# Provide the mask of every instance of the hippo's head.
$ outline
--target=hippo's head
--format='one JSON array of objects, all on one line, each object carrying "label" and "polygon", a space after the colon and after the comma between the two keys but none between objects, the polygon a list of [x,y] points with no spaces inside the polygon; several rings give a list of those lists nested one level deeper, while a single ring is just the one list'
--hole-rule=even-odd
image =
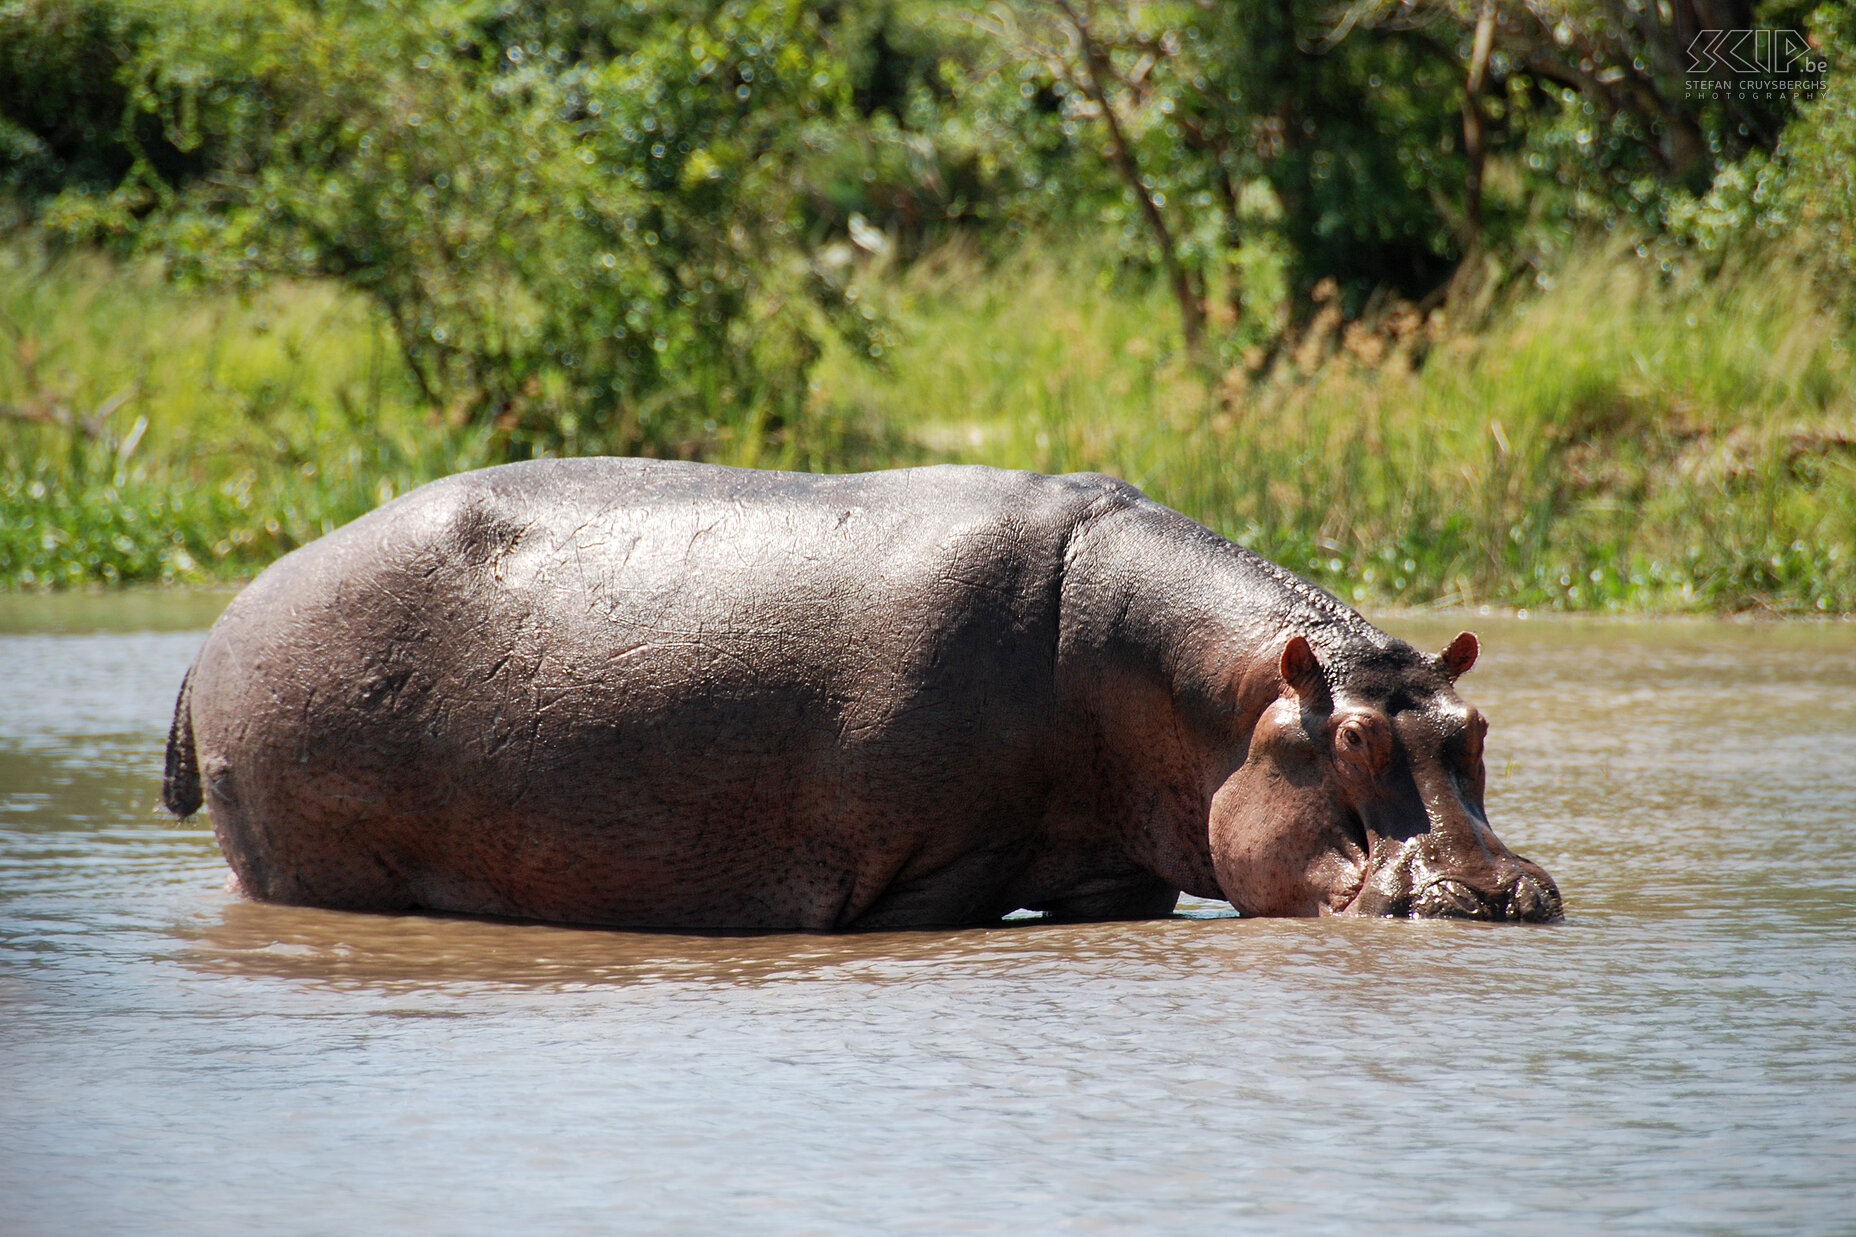
[{"label": "hippo's head", "polygon": [[1491,831],[1484,809],[1484,716],[1457,696],[1453,682],[1473,665],[1479,649],[1475,636],[1463,632],[1434,660],[1398,643],[1348,666],[1324,669],[1305,636],[1293,635],[1281,647],[1272,678],[1281,694],[1261,712],[1242,765],[1214,795],[1210,837],[1216,874],[1229,900],[1246,915],[1343,913],[1541,922],[1559,918],[1563,909],[1557,886],[1544,870],[1510,851]]}]

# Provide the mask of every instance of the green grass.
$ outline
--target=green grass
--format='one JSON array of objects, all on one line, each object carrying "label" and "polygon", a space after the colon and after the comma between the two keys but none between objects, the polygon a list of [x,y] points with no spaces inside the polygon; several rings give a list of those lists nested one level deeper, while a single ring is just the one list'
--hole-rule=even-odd
[{"label": "green grass", "polygon": [[[30,245],[0,246],[0,589],[223,581],[250,577],[275,558],[427,480],[493,462],[491,432],[421,402],[390,331],[365,301],[330,284],[278,284],[251,295],[189,292],[162,279],[154,266],[122,267],[87,252],[52,258]],[[697,447],[722,462],[811,469],[884,467],[914,450],[887,426],[835,421],[825,404],[790,425],[747,425],[719,410]]]},{"label": "green grass", "polygon": [[237,578],[418,483],[480,462],[476,439],[417,406],[389,337],[360,304],[327,286],[279,286],[252,297],[188,295],[147,269],[124,270],[88,254],[53,262],[33,250],[0,250],[0,404],[10,411],[0,422],[0,586],[34,587]]},{"label": "green grass", "polygon": [[[803,424],[773,428],[753,442],[717,435],[712,459],[831,470],[957,459],[1050,471],[1106,470],[1359,602],[1625,610],[1856,612],[1856,393],[1845,316],[1814,301],[1803,274],[1776,267],[1731,267],[1710,281],[1621,249],[1587,254],[1545,287],[1481,310],[1471,329],[1392,316],[1374,330],[1314,328],[1262,379],[1241,367],[1211,379],[1184,363],[1165,291],[1096,260],[1030,252],[999,268],[950,250],[905,272],[866,272],[862,291],[888,317],[897,338],[876,368],[842,348],[827,350]],[[327,286],[282,285],[247,298],[181,292],[150,271],[0,249],[0,404],[20,414],[75,410],[72,426],[0,417],[0,586],[38,588],[147,580],[198,581],[246,577],[280,553],[427,479],[486,462],[484,437],[419,404],[388,334],[362,303]],[[115,404],[90,430],[74,422]]]},{"label": "green grass", "polygon": [[1706,282],[1621,248],[1591,254],[1530,295],[1485,309],[1473,332],[1434,322],[1415,330],[1313,330],[1260,382],[1241,367],[1213,383],[1181,360],[1171,310],[1160,288],[1114,282],[1092,266],[1036,257],[991,274],[954,255],[883,284],[903,342],[883,374],[835,355],[821,382],[828,395],[909,432],[940,457],[1046,470],[1099,469],[1129,478],[1157,497],[1354,600],[1379,604],[1500,604],[1534,609],[1856,612],[1856,392],[1845,318],[1814,302],[1804,273],[1775,267],[1733,268]]}]

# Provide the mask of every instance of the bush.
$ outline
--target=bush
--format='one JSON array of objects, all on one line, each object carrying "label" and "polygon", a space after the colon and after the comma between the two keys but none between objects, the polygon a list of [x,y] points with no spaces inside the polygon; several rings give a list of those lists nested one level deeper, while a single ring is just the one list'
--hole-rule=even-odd
[{"label": "bush", "polygon": [[[1350,599],[1367,604],[1490,604],[1565,610],[1745,610],[1819,614],[1856,612],[1856,364],[1839,314],[1795,294],[1802,274],[1792,263],[1739,262],[1708,273],[1620,243],[1565,263],[1529,295],[1501,298],[1472,335],[1436,319],[1392,336],[1330,322],[1325,355],[1299,374],[1252,378],[1235,371],[1211,388],[1183,356],[1163,287],[1100,279],[1099,265],[1035,254],[982,282],[960,258],[922,268],[883,288],[906,339],[884,377],[832,355],[820,374],[831,398],[899,425],[945,458],[1050,471],[1105,470]],[[1418,370],[1410,360],[1424,346],[1432,358]]]},{"label": "bush", "polygon": [[801,413],[807,370],[817,354],[818,306],[843,307],[806,264],[796,243],[791,163],[811,124],[834,116],[844,95],[840,71],[803,8],[762,3],[660,4],[600,7],[337,3],[249,6],[213,0],[167,0],[157,21],[133,26],[135,42],[121,70],[135,127],[155,121],[169,146],[207,161],[211,174],[178,177],[141,158],[108,193],[74,183],[42,211],[45,225],[71,238],[120,239],[163,256],[176,276],[219,283],[330,275],[365,293],[384,310],[424,397],[454,421],[492,426],[507,457],[562,450],[702,454],[724,421],[740,439],[756,438]]},{"label": "bush", "polygon": [[1847,296],[1856,278],[1856,11],[1826,5],[1811,21],[1812,40],[1828,65],[1821,87],[1803,100],[1772,153],[1757,151],[1720,167],[1705,195],[1673,194],[1667,210],[1667,224],[1672,235],[1722,263],[1751,250],[1780,251],[1810,268],[1827,291]]}]

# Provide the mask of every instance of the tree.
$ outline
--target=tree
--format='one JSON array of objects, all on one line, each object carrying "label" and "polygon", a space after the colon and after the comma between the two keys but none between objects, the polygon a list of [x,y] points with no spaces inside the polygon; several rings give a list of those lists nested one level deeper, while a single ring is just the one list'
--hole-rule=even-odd
[{"label": "tree", "polygon": [[175,178],[150,159],[137,159],[109,193],[74,185],[42,211],[44,222],[73,236],[111,237],[163,254],[177,273],[220,281],[332,276],[369,295],[393,325],[416,383],[452,416],[493,426],[509,456],[569,448],[694,453],[719,419],[756,433],[796,411],[817,346],[804,259],[794,241],[791,162],[808,126],[835,116],[845,95],[836,61],[803,8],[760,3],[505,6],[462,0],[439,4],[293,3],[257,8],[211,0],[175,1],[141,36],[120,74],[130,85],[130,127],[156,120],[169,145],[207,165],[204,174]]}]

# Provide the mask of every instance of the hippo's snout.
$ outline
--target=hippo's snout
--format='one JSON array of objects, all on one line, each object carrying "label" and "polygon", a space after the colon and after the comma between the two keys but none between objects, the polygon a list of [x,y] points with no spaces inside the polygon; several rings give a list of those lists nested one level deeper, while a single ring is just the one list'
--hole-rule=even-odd
[{"label": "hippo's snout", "polygon": [[1563,917],[1563,904],[1555,883],[1542,870],[1523,871],[1511,881],[1491,895],[1481,894],[1462,881],[1446,877],[1433,880],[1412,896],[1407,914],[1415,918],[1461,918],[1500,922],[1553,922]]},{"label": "hippo's snout", "polygon": [[1461,881],[1444,878],[1433,881],[1413,896],[1410,903],[1409,914],[1417,918],[1463,918],[1489,920],[1498,918],[1498,904],[1482,897]]},{"label": "hippo's snout", "polygon": [[1507,902],[1508,918],[1520,922],[1552,922],[1563,918],[1563,901],[1555,883],[1544,872],[1537,869],[1532,872],[1524,872],[1509,890]]},{"label": "hippo's snout", "polygon": [[1461,881],[1445,877],[1432,881],[1411,898],[1408,914],[1415,918],[1462,918],[1500,922],[1549,922],[1561,919],[1563,912],[1560,896],[1551,879],[1524,872],[1492,896],[1480,894]]},{"label": "hippo's snout", "polygon": [[1523,859],[1508,878],[1485,893],[1463,878],[1426,873],[1409,849],[1402,859],[1382,865],[1348,909],[1353,914],[1388,917],[1472,919],[1489,922],[1551,923],[1563,917],[1563,901],[1556,885],[1543,869]]}]

